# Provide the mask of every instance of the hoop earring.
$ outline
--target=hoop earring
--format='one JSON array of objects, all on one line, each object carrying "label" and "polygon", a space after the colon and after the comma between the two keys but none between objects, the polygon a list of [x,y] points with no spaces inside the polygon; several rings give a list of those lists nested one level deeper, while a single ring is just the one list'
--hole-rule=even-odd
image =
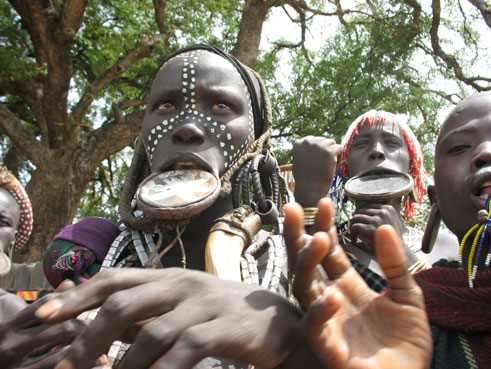
[{"label": "hoop earring", "polygon": [[422,244],[421,249],[424,253],[429,254],[432,250],[434,246],[438,233],[440,227],[441,219],[438,206],[435,202],[431,208],[430,214],[428,220],[424,233],[422,240]]}]

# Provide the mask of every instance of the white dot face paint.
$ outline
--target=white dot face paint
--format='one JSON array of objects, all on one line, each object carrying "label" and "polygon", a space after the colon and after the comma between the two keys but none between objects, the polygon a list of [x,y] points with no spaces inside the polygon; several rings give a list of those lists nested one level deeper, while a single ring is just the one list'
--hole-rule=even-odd
[{"label": "white dot face paint", "polygon": [[[232,166],[254,140],[254,126],[251,99],[246,86],[239,73],[232,64],[220,56],[204,50],[194,50],[177,55],[165,63],[157,74],[152,87],[142,129],[146,140],[147,156],[152,156],[151,165],[153,172],[161,167],[161,162],[178,150],[199,152],[201,143],[206,147],[214,146],[222,166],[221,171]],[[185,148],[181,147],[187,142],[183,129],[193,126],[200,134],[199,144],[189,145]],[[217,158],[210,158],[209,162],[216,162]]]}]

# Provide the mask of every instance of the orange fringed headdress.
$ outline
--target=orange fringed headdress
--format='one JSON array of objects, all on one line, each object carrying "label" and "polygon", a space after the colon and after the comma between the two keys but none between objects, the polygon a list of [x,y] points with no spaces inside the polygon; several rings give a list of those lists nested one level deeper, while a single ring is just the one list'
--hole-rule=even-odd
[{"label": "orange fringed headdress", "polygon": [[[425,171],[423,164],[423,151],[417,139],[405,120],[405,116],[397,115],[384,111],[370,110],[356,119],[350,126],[342,141],[342,152],[340,164],[330,192],[332,197],[338,197],[334,200],[342,201],[342,197],[344,193],[344,186],[345,180],[348,174],[347,165],[347,156],[354,138],[358,133],[359,127],[365,124],[373,125],[379,122],[385,125],[388,120],[393,122],[402,131],[409,151],[410,161],[410,174],[413,178],[416,191],[414,193],[416,202],[420,205],[424,194],[424,187],[423,178],[431,178],[429,174]],[[404,215],[407,220],[411,220],[416,214],[415,202],[407,194],[403,200],[404,208]]]}]

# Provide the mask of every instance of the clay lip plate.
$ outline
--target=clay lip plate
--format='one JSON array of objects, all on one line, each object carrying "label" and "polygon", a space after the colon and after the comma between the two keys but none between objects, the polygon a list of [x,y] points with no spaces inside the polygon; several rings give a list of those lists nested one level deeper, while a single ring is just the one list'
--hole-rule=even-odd
[{"label": "clay lip plate", "polygon": [[136,195],[137,206],[146,214],[153,217],[165,219],[186,219],[203,211],[216,201],[219,195],[221,186],[219,179],[209,172],[198,168],[188,168],[184,169],[176,169],[150,175],[140,184],[137,190]]},{"label": "clay lip plate", "polygon": [[353,177],[346,182],[345,189],[348,196],[356,200],[373,201],[386,201],[401,197],[409,193],[414,187],[414,182],[412,178],[409,174],[392,171],[386,171],[378,173],[374,173],[374,171],[370,171],[365,174]]}]

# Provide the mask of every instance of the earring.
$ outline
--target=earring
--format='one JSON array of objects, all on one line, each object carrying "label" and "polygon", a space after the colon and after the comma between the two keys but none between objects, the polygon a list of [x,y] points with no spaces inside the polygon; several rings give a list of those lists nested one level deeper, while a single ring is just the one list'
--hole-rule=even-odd
[{"label": "earring", "polygon": [[422,244],[421,249],[424,253],[429,254],[432,250],[434,246],[438,233],[440,227],[441,219],[438,206],[435,202],[431,208],[430,214],[428,220],[424,233],[422,240]]}]

